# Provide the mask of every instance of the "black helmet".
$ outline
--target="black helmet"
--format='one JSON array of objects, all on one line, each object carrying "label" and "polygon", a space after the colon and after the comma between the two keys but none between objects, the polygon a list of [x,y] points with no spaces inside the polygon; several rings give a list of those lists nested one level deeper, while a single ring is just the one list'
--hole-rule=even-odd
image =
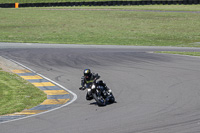
[{"label": "black helmet", "polygon": [[91,70],[89,69],[85,69],[83,73],[84,73],[84,78],[85,76],[86,80],[90,79],[91,75]]}]

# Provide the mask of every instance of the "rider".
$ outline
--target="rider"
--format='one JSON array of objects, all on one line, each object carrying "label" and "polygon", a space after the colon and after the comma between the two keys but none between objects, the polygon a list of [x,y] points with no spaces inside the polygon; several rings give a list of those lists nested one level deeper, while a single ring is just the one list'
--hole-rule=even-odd
[{"label": "rider", "polygon": [[82,75],[81,82],[81,87],[78,89],[82,90],[86,90],[84,89],[89,88],[87,90],[86,99],[88,100],[92,100],[93,99],[92,95],[91,90],[90,88],[94,80],[96,80],[100,78],[100,77],[97,72],[96,74],[94,73],[92,73],[90,69],[85,69],[83,73],[84,75],[83,77]]}]

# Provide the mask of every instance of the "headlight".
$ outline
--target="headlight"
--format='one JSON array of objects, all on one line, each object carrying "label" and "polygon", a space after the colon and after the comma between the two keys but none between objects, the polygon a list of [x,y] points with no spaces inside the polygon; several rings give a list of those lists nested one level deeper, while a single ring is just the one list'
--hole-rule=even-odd
[{"label": "headlight", "polygon": [[96,88],[95,85],[92,85],[91,89],[95,89]]}]

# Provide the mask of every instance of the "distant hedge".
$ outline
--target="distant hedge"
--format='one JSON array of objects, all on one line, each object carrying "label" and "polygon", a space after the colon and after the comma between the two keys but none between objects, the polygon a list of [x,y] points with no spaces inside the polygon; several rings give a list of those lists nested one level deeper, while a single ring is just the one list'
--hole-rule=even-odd
[{"label": "distant hedge", "polygon": [[53,3],[68,2],[99,2],[103,1],[101,2],[106,1],[141,1],[150,2],[154,1],[152,2],[161,1],[172,2],[176,2],[181,1],[179,2],[184,1],[189,1],[187,2],[192,1],[200,1],[198,0],[0,0],[1,5],[2,4],[7,3]]},{"label": "distant hedge", "polygon": [[[187,5],[196,4],[200,4],[200,0],[140,0],[124,1],[118,0],[120,1],[113,0],[109,1],[99,0],[92,1],[88,0],[81,1],[83,0],[75,0],[72,2],[70,2],[71,0],[50,0],[34,0],[34,3],[32,0],[22,0],[24,2],[20,2],[21,0],[13,0],[13,3],[4,3],[0,4],[0,8],[14,8],[15,6],[15,2],[18,3],[19,3],[19,7],[47,7],[64,6],[114,6],[119,5],[117,6],[124,5],[157,5],[161,4],[164,5],[171,5],[182,4]],[[0,0],[0,1],[4,1],[2,0]],[[26,1],[28,2],[26,3],[25,1]]]}]

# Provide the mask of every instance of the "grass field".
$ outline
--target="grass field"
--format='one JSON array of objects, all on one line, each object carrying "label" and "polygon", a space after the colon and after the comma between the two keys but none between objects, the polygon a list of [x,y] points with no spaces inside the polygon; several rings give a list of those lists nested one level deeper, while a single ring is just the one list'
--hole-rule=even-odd
[{"label": "grass field", "polygon": [[[0,25],[1,29],[0,36],[0,42],[21,42],[44,43],[53,43],[76,44],[87,44],[120,45],[129,45],[170,46],[200,46],[194,42],[200,42],[200,13],[174,12],[163,12],[141,11],[122,11],[125,10],[161,10],[165,9],[170,11],[180,9],[178,10],[200,11],[200,5],[188,6],[183,6],[177,5],[175,6],[151,6],[140,6],[118,7],[106,7],[107,10],[92,10],[90,10],[95,8],[86,7],[82,10],[71,10],[72,8],[55,8],[32,8],[10,9],[0,9]],[[75,7],[72,9],[83,9],[80,7]],[[122,10],[109,10],[107,9],[120,9]],[[99,9],[106,9],[100,7]]]},{"label": "grass field", "polygon": [[0,115],[2,115],[17,112],[21,111],[25,109],[31,108],[43,102],[46,98],[46,94],[42,92],[42,91],[35,87],[31,84],[24,80],[20,77],[14,74],[9,73],[7,72],[1,71],[2,69],[0,68]]}]

